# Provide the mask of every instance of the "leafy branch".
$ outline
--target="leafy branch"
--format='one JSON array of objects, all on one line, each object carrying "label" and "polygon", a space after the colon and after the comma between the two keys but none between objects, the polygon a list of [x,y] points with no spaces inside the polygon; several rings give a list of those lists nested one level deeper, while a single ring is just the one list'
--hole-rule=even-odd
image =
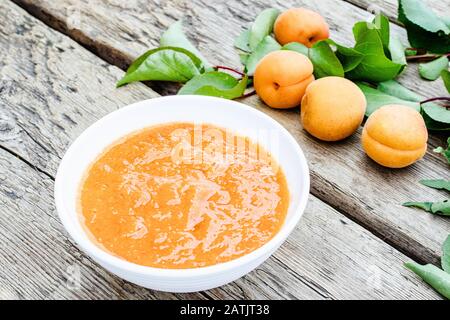
[{"label": "leafy branch", "polygon": [[[431,264],[421,265],[414,262],[410,262],[404,263],[405,267],[409,269],[415,273],[442,295],[448,299],[450,299],[450,235],[449,235],[442,246],[441,269]],[[413,206],[435,214],[450,216],[450,200],[445,200],[440,202],[410,202],[402,204],[405,206]],[[437,189],[450,191],[450,181],[442,179],[436,179],[432,180],[421,180],[420,183],[426,186]]]}]

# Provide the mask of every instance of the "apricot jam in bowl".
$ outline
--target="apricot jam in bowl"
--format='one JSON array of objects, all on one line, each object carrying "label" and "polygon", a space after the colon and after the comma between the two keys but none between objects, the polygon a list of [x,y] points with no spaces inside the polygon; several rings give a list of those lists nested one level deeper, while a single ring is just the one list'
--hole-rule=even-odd
[{"label": "apricot jam in bowl", "polygon": [[58,169],[55,185],[55,200],[58,213],[66,230],[84,252],[109,271],[128,281],[151,289],[173,292],[189,292],[210,289],[238,279],[260,265],[285,241],[300,219],[305,209],[309,192],[309,171],[303,152],[292,136],[276,121],[256,109],[234,101],[204,96],[171,96],[138,102],[111,113],[90,126],[74,142],[67,151]]}]

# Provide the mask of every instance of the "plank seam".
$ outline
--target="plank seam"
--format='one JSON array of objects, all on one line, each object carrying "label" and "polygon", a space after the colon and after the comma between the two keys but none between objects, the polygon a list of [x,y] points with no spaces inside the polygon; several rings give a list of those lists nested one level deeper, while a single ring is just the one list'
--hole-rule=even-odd
[{"label": "plank seam", "polygon": [[[431,263],[439,266],[440,257],[432,251],[427,249],[426,247],[422,246],[422,254],[418,254],[412,251],[407,250],[408,245],[404,248],[389,237],[380,232],[378,232],[376,226],[372,226],[368,224],[362,219],[357,219],[358,213],[351,215],[345,210],[341,209],[339,205],[330,202],[321,192],[318,191],[317,192],[313,186],[309,192],[324,203],[332,208],[340,214],[369,232],[370,234],[379,239],[393,248],[416,262],[424,264],[427,263]],[[405,233],[404,232],[401,238],[410,240],[408,242],[417,242]],[[398,232],[400,231],[393,230],[393,232]],[[421,246],[419,242],[417,246]]]},{"label": "plank seam", "polygon": [[21,161],[30,167],[37,172],[44,175],[53,181],[56,179],[49,173],[36,166],[22,156],[17,153],[14,151],[0,144],[0,149],[3,150]]},{"label": "plank seam", "polygon": [[[126,71],[134,58],[128,56],[117,49],[92,39],[82,31],[77,29],[69,29],[67,23],[57,18],[50,12],[34,4],[23,3],[19,0],[8,0],[10,1],[24,10],[29,14],[50,28],[68,37],[99,58],[111,65],[115,66],[124,71]],[[144,84],[160,95],[173,94],[177,92],[177,85],[173,83],[163,83],[168,85],[168,89],[161,86],[161,82],[144,82]]]},{"label": "plank seam", "polygon": [[84,48],[99,57],[104,61],[116,66],[125,71],[131,62],[131,59],[118,50],[89,38],[85,33],[77,29],[69,29],[67,23],[57,18],[50,12],[34,4],[23,3],[19,0],[9,0],[43,23],[52,29],[67,36],[79,44]]},{"label": "plank seam", "polygon": [[[290,267],[284,262],[279,259],[276,255],[272,255],[273,259],[275,260],[287,270],[288,270],[292,271],[292,275],[296,278],[306,286],[315,292],[320,296],[326,300],[336,300],[336,298],[329,292],[326,289],[315,283],[312,280],[308,279],[304,278],[306,277],[300,275],[294,270]],[[323,292],[321,291],[319,290],[323,290]]]},{"label": "plank seam", "polygon": [[205,291],[201,291],[200,293],[199,291],[200,295],[204,296],[207,300],[214,300],[214,299],[210,294]]},{"label": "plank seam", "polygon": [[[341,0],[360,9],[370,13],[373,14],[375,14],[367,9],[369,9],[369,8],[359,4],[357,2],[353,2],[353,0]],[[390,22],[391,22],[402,28],[404,28],[404,25],[396,19],[391,17],[387,16]]]}]

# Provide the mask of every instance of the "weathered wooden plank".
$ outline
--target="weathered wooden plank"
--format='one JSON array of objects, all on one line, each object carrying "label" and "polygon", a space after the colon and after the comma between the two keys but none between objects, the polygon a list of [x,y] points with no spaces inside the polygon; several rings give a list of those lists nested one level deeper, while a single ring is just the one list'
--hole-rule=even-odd
[{"label": "weathered wooden plank", "polygon": [[[278,111],[265,107],[255,96],[244,101],[269,114],[283,124],[295,137],[307,154],[312,174],[312,193],[346,214],[401,250],[421,261],[438,263],[441,245],[450,230],[450,222],[441,217],[430,216],[427,212],[401,207],[400,203],[410,200],[442,199],[446,194],[418,185],[417,180],[425,178],[440,178],[448,175],[448,167],[440,157],[429,151],[424,160],[409,168],[401,170],[390,170],[382,168],[372,162],[363,153],[359,142],[360,132],[343,142],[332,144],[317,141],[301,130],[297,111]],[[190,35],[198,34],[197,44],[210,57],[220,63],[238,60],[232,44],[242,25],[254,18],[247,13],[250,6],[255,12],[271,5],[266,1],[257,1],[251,7],[248,1],[235,1],[224,3],[197,0],[192,2],[165,2],[159,5],[135,8],[132,3],[128,6],[115,2],[107,8],[103,2],[95,2],[91,9],[80,4],[81,26],[85,33],[95,35],[96,43],[106,48],[105,41],[112,37],[116,51],[123,50],[123,57],[133,57],[146,45],[155,45],[163,29],[184,14]],[[370,16],[366,11],[358,10],[346,2],[340,2],[338,7],[333,0],[322,1],[319,9],[331,22],[331,28],[339,41],[347,42],[351,27],[348,21],[355,21]],[[45,116],[38,131],[33,131],[32,135],[36,141],[54,141],[55,150],[59,157],[63,154],[68,136],[54,134],[60,130],[55,124],[63,116],[56,114]],[[37,98],[10,95],[2,97],[7,105],[21,104],[17,99],[35,100]],[[75,84],[88,78],[68,78],[63,74],[58,74],[54,79]],[[72,102],[74,96],[69,92],[60,91],[57,95],[66,103]],[[23,109],[5,108],[17,119],[24,118]],[[65,13],[52,8],[60,8],[56,3],[39,0],[37,4],[43,3],[60,15]],[[64,111],[58,106],[60,112],[80,120],[75,113],[76,108]],[[26,46],[27,41],[20,35],[12,35],[17,38],[14,42]],[[101,31],[105,24],[111,30],[118,27],[116,35],[105,29],[106,38]],[[111,94],[122,95],[124,89],[114,90],[111,78]],[[133,92],[140,92],[142,86],[128,87]],[[44,163],[53,170],[57,164],[50,161]],[[407,80],[420,88],[424,82]],[[343,12],[343,7],[347,10],[346,16],[336,15],[336,12]],[[47,90],[48,84],[43,82],[40,92]],[[130,34],[134,35],[127,40],[117,38]],[[282,6],[288,7],[292,4],[287,0]],[[433,86],[436,95],[442,90]],[[78,130],[83,125],[77,125],[73,130]],[[31,144],[28,150],[33,150]],[[35,113],[42,112],[36,109]]]},{"label": "weathered wooden plank", "polygon": [[[342,0],[289,0],[276,2],[268,0],[257,1],[253,0],[236,1],[206,0],[153,1],[135,0],[127,1],[85,0],[13,0],[50,25],[72,37],[95,52],[105,60],[122,68],[126,68],[132,60],[145,51],[158,45],[160,35],[171,23],[183,17],[186,21],[186,30],[191,38],[195,40],[200,50],[214,63],[240,67],[238,56],[233,47],[233,42],[242,28],[252,21],[258,12],[268,7],[288,8],[298,6],[302,6],[315,10],[323,15],[329,24],[332,38],[337,41],[349,45],[353,43],[352,26],[357,21],[372,19],[373,15],[365,10]],[[441,79],[434,82],[418,81],[417,64],[411,64],[399,79],[402,84],[426,97],[443,96],[446,92]],[[364,8],[371,6],[381,8],[392,17],[396,16],[396,0],[383,1],[351,0]],[[406,44],[407,39],[405,30],[395,24],[392,31]],[[448,11],[448,1],[433,0],[432,5],[442,12]]]},{"label": "weathered wooden plank", "polygon": [[[158,95],[144,85],[135,85],[133,89],[115,90],[114,82],[123,72],[119,69],[106,63],[64,36],[54,32],[49,32],[47,27],[36,23],[36,19],[26,15],[4,2],[0,15],[3,22],[0,31],[0,40],[2,49],[0,55],[0,87],[2,103],[0,110],[0,137],[4,146],[13,149],[42,170],[54,173],[69,141],[80,133],[92,121],[121,106]],[[5,23],[17,18],[17,23],[7,24]],[[13,99],[7,103],[6,96]],[[9,14],[13,17],[6,20]]]},{"label": "weathered wooden plank", "polygon": [[[333,210],[333,214],[325,214],[321,202],[312,197],[302,220],[288,240],[262,268],[255,271],[259,277],[269,275],[270,285],[276,292],[291,293],[284,283],[293,281],[294,287],[305,285],[311,288],[324,299],[365,299],[369,296],[376,299],[412,299],[411,292],[403,292],[404,281],[400,279],[398,284],[390,280],[388,275],[402,274],[409,278],[399,266],[402,257],[395,263],[397,252],[393,247],[380,246],[383,242],[369,233],[360,226],[339,214]],[[234,292],[225,287],[208,291],[208,295],[220,298]],[[254,291],[244,291],[247,298],[259,298],[256,287],[251,283],[250,279],[244,278],[247,289],[254,287]],[[280,274],[272,268],[274,260],[277,266],[282,266],[283,273],[278,277],[273,277]],[[297,298],[311,299],[315,296],[303,295]],[[384,264],[383,260],[389,257],[390,261]],[[352,247],[347,247],[350,242]]]},{"label": "weathered wooden plank", "polygon": [[110,274],[98,266],[78,250],[65,233],[54,208],[53,191],[53,180],[29,166],[4,150],[0,148],[0,262],[2,266],[0,273],[0,300],[9,298],[20,299],[153,299],[160,298],[171,299],[190,298],[205,299],[205,295],[199,294],[183,295],[155,292],[133,285]]},{"label": "weathered wooden plank", "polygon": [[335,211],[313,196],[303,219],[289,239],[275,255],[255,271],[233,283],[201,294],[171,294],[152,291],[127,283],[105,271],[80,252],[64,232],[53,205],[53,180],[0,148],[0,261],[2,265],[0,272],[0,298],[16,297],[26,299],[167,299],[216,298],[241,299],[245,298],[278,299],[424,299],[440,298],[433,291],[402,266],[408,258]]},{"label": "weathered wooden plank", "polygon": [[[22,96],[15,105],[6,106],[3,99],[0,103],[0,143],[1,147],[0,174],[0,203],[1,253],[0,298],[10,295],[25,298],[168,298],[205,298],[204,294],[195,294],[182,296],[152,292],[132,285],[109,274],[94,264],[77,250],[64,233],[53,208],[53,183],[48,174],[39,171],[54,171],[59,160],[56,146],[64,136],[69,139],[80,132],[77,122],[83,123],[86,118],[98,117],[122,105],[146,97],[154,97],[158,95],[144,86],[140,86],[144,90],[122,91],[109,94],[98,92],[103,81],[114,81],[122,72],[97,58],[66,37],[50,32],[42,24],[36,25],[36,20],[11,3],[3,1],[0,5],[2,25],[0,29],[1,46],[0,61],[0,96]],[[72,267],[81,272],[82,284],[80,289],[70,290],[65,278]],[[37,167],[35,172],[19,159],[6,154],[5,150],[10,148],[23,159]],[[27,45],[23,42],[13,45],[14,37],[8,38],[13,34],[20,36],[29,36]],[[68,116],[60,107],[65,105],[75,107],[71,101],[80,101]],[[64,73],[68,81],[56,81],[58,73]],[[27,100],[25,90],[34,93],[33,100]],[[63,100],[57,92],[70,93]],[[23,114],[14,114],[9,110],[20,110]],[[46,136],[50,139],[38,140],[37,136]],[[47,121],[52,121],[51,127],[42,124]],[[81,100],[80,90],[84,91]],[[11,59],[14,54],[18,60]],[[88,75],[86,79],[79,74]]]},{"label": "weathered wooden plank", "polygon": [[[293,235],[271,260],[246,277],[225,287],[209,291],[204,295],[173,295],[151,292],[123,282],[99,268],[76,249],[63,231],[54,211],[52,195],[54,168],[61,154],[71,140],[86,126],[107,111],[111,111],[123,104],[154,95],[146,86],[138,85],[114,91],[111,96],[106,93],[114,82],[114,77],[121,72],[114,67],[109,67],[68,39],[47,28],[11,4],[3,2],[0,6],[5,23],[0,30],[0,44],[4,46],[3,33],[11,37],[7,51],[12,55],[4,56],[0,74],[9,80],[3,80],[1,110],[8,110],[2,116],[2,129],[0,157],[0,225],[1,265],[8,265],[0,275],[2,294],[30,298],[190,298],[194,297],[237,298],[251,297],[268,298],[436,298],[435,293],[401,266],[406,257],[359,226],[313,197],[303,220]],[[79,267],[82,279],[80,291],[73,291],[66,285],[65,278],[73,266]],[[31,52],[23,62],[31,67],[18,68],[13,56],[20,58],[25,54],[17,47],[22,47],[24,52]],[[32,165],[31,166],[6,151],[8,148]],[[83,78],[73,70],[83,70]],[[40,46],[49,41],[55,46]],[[33,151],[39,154],[35,159],[31,155]],[[42,149],[35,147],[38,141]],[[46,98],[51,99],[48,103],[43,102]],[[54,51],[62,51],[59,56]],[[94,65],[98,60],[100,67]],[[31,270],[33,278],[28,277]]]},{"label": "weathered wooden plank", "polygon": [[[397,20],[398,12],[397,14],[398,6],[398,0],[344,0],[366,10],[370,12],[381,12],[390,18],[391,21],[399,22]],[[436,0],[422,0],[439,15],[448,14],[450,4],[448,1]]]}]

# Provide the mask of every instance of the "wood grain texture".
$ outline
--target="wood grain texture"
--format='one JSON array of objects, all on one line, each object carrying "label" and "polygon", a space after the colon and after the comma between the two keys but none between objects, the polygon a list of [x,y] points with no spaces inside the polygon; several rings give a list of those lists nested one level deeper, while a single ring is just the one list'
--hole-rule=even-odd
[{"label": "wood grain texture", "polygon": [[3,146],[9,148],[45,172],[55,173],[58,164],[69,142],[96,119],[120,107],[141,100],[159,96],[141,83],[126,89],[115,89],[114,82],[124,73],[119,69],[108,64],[81,47],[73,41],[41,24],[37,24],[35,19],[7,3],[3,3],[0,15],[2,21],[14,21],[14,23],[2,23],[0,30],[1,51],[0,56],[0,104],[0,137]]},{"label": "wood grain texture", "polygon": [[[446,194],[417,184],[420,179],[442,178],[448,176],[448,166],[441,157],[429,151],[424,160],[406,169],[391,170],[380,167],[368,159],[363,153],[359,142],[360,132],[343,142],[331,144],[318,141],[302,131],[297,111],[279,111],[267,108],[256,96],[243,101],[274,117],[292,133],[306,153],[312,174],[312,193],[364,226],[383,239],[419,261],[438,263],[441,252],[441,245],[450,231],[450,221],[441,217],[433,216],[423,211],[402,207],[401,203],[411,200],[429,200],[445,198]],[[136,6],[139,2],[99,1],[101,0],[72,2],[68,0],[53,2],[42,0],[23,0],[46,12],[52,12],[52,20],[64,25],[71,16],[66,16],[66,8],[76,6],[79,20],[76,34],[81,32],[99,48],[112,48],[128,61],[149,47],[156,46],[162,30],[184,15],[186,30],[202,51],[215,63],[238,65],[238,57],[233,48],[233,41],[244,25],[252,20],[257,12],[269,6],[287,7],[292,6],[291,0],[274,3],[267,1],[178,1],[148,2],[144,5]],[[322,13],[330,23],[334,40],[344,43],[350,43],[352,21],[370,18],[370,14],[347,3],[325,0],[320,2],[306,1],[295,1],[296,5],[305,5]],[[416,75],[404,75],[400,78],[418,92],[428,90],[430,95],[440,95],[443,91],[438,82],[431,83],[419,80]],[[36,141],[53,141],[55,134],[47,134],[54,130],[62,117],[59,113],[45,117],[45,132],[33,132]],[[58,157],[62,155],[66,145],[59,140],[56,145]],[[14,106],[16,95],[2,97]],[[63,111],[71,118],[76,117],[74,109]],[[20,111],[8,109],[17,118],[21,118]],[[58,162],[45,161],[54,170]],[[88,77],[77,77],[77,81],[87,82]],[[114,94],[121,95],[123,91],[114,89],[110,88]],[[395,26],[394,31],[403,34],[404,30]],[[131,93],[142,89],[137,84],[136,89],[129,88]],[[431,140],[430,149],[440,142]],[[80,130],[83,125],[73,126],[74,130]],[[49,85],[43,82],[41,92]],[[23,41],[19,36],[15,43]],[[410,67],[409,73],[417,73]],[[248,8],[252,8],[253,13],[249,14]],[[57,93],[65,96],[71,93]]]},{"label": "wood grain texture", "polygon": [[[149,49],[157,46],[162,32],[172,23],[180,18],[184,18],[187,32],[204,55],[214,63],[240,67],[239,58],[233,46],[233,41],[244,27],[251,23],[260,11],[269,7],[277,7],[281,9],[302,6],[316,11],[323,15],[330,26],[331,38],[342,44],[350,45],[354,42],[352,31],[353,24],[358,21],[373,19],[373,14],[359,7],[341,0],[279,0],[275,1],[269,0],[182,0],[172,1],[150,0],[131,0],[127,1],[113,0],[13,0],[53,27],[69,35],[107,61],[124,69],[139,55]],[[407,87],[426,97],[445,96],[446,91],[442,81],[419,81],[417,64],[410,64],[405,72],[400,76],[399,81]],[[379,0],[373,1],[362,0],[360,6],[366,9],[371,2],[376,7],[384,8],[390,16],[394,15],[396,0],[383,1]],[[405,30],[397,25],[392,25],[392,33],[398,36],[405,45],[408,43]],[[439,12],[448,11],[448,0],[442,1],[433,0],[433,6],[438,2],[437,9],[447,9]],[[360,0],[354,0],[355,4]],[[160,88],[164,94],[164,88]]]},{"label": "wood grain texture", "polygon": [[0,148],[0,265],[0,299],[106,299],[186,299],[190,298],[205,299],[206,297],[200,293],[183,295],[155,292],[133,285],[110,274],[98,266],[75,246],[65,233],[53,206],[53,180],[28,165],[4,150]]},{"label": "wood grain texture", "polygon": [[[2,78],[0,109],[2,113],[0,144],[0,260],[3,267],[0,271],[0,298],[16,297],[32,299],[73,298],[108,299],[203,298],[266,298],[281,299],[305,298],[312,299],[363,298],[376,299],[413,298],[418,299],[439,298],[432,290],[401,265],[408,258],[316,198],[312,197],[302,222],[282,248],[266,263],[245,277],[227,286],[199,294],[177,295],[155,292],[126,283],[99,267],[77,249],[63,230],[53,207],[53,179],[56,165],[63,151],[80,131],[103,114],[135,100],[156,95],[148,88],[139,84],[108,92],[121,71],[104,63],[71,40],[46,27],[10,3],[0,3],[0,18],[4,22],[0,28],[0,45],[7,54],[2,55],[0,71]],[[81,281],[79,289],[70,281],[74,271],[79,271]],[[11,41],[5,42],[5,34],[9,35]]]},{"label": "wood grain texture", "polygon": [[[387,16],[388,16],[391,21],[398,23],[397,19],[398,13],[398,0],[343,0],[370,12],[381,12]],[[422,0],[427,6],[433,10],[439,15],[443,15],[448,14],[450,6],[449,0]]]},{"label": "wood grain texture", "polygon": [[437,299],[438,295],[401,265],[409,259],[356,224],[350,221],[316,198],[312,197],[302,221],[284,245],[265,263],[254,271],[233,283],[204,293],[172,294],[148,290],[128,283],[107,272],[78,250],[63,229],[53,205],[53,180],[0,148],[0,260],[2,267],[0,271],[0,298],[41,299],[194,299],[214,298],[228,299]]}]

